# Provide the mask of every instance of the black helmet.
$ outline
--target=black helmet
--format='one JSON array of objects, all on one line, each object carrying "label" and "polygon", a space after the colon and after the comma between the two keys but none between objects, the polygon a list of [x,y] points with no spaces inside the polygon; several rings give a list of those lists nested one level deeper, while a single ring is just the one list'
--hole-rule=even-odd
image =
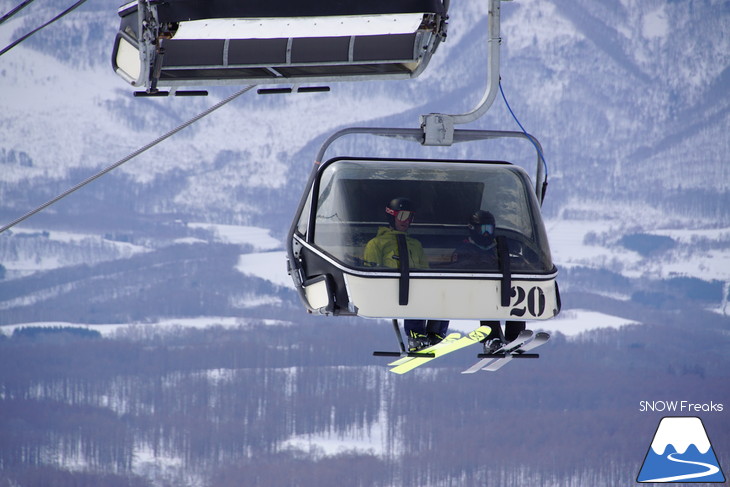
[{"label": "black helmet", "polygon": [[394,227],[396,218],[401,221],[411,220],[414,214],[412,201],[405,197],[398,197],[393,199],[392,199],[385,209],[387,215],[389,226]]},{"label": "black helmet", "polygon": [[468,227],[471,239],[477,244],[481,246],[488,246],[492,244],[494,240],[495,224],[495,218],[490,212],[482,210],[476,210],[470,217]]}]

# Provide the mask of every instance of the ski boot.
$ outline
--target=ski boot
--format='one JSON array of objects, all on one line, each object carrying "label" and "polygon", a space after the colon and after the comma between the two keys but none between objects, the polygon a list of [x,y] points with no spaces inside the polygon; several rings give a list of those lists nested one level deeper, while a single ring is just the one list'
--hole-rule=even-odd
[{"label": "ski boot", "polygon": [[484,350],[486,354],[491,354],[497,352],[505,343],[499,338],[492,338],[484,341]]},{"label": "ski boot", "polygon": [[415,332],[411,331],[408,337],[408,352],[415,352],[431,345],[431,340],[428,335]]}]

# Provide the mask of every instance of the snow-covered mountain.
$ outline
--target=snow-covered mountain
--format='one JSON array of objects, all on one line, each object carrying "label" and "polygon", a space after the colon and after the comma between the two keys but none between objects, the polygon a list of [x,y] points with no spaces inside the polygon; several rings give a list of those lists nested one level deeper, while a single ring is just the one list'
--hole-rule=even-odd
[{"label": "snow-covered mountain", "polygon": [[[340,449],[373,450],[377,463],[368,471],[396,475],[376,485],[408,485],[410,471],[413,485],[484,485],[501,472],[514,485],[614,485],[633,482],[645,445],[636,443],[637,424],[653,432],[654,417],[636,417],[634,403],[668,393],[726,401],[727,299],[730,291],[730,35],[730,7],[726,1],[607,0],[523,0],[502,3],[502,83],[506,97],[523,125],[543,143],[551,181],[543,209],[564,300],[560,317],[534,326],[557,332],[540,364],[473,381],[460,376],[452,363],[397,381],[368,355],[374,343],[393,341],[388,327],[363,327],[355,319],[335,328],[331,319],[305,315],[284,270],[283,239],[318,147],[331,132],[350,125],[416,127],[420,113],[465,113],[480,100],[486,79],[486,1],[452,2],[448,36],[421,77],[411,81],[332,84],[330,93],[266,96],[249,92],[0,236],[0,324],[7,335],[27,323],[94,325],[113,338],[102,347],[69,341],[48,349],[0,335],[7,352],[0,407],[25,397],[40,417],[52,410],[63,427],[37,426],[40,452],[66,469],[89,472],[95,464],[79,445],[103,431],[85,426],[90,407],[99,423],[115,427],[130,465],[113,468],[161,480],[148,485],[241,485],[241,478],[266,471],[272,479],[283,464],[300,476],[304,451],[325,466],[328,459],[344,470],[354,465]],[[0,225],[5,224],[148,143],[235,92],[239,87],[213,88],[208,98],[133,98],[133,89],[111,71],[110,53],[119,22],[115,3],[88,0],[83,6],[0,57]],[[386,139],[351,138],[332,147],[337,154],[488,158],[512,160],[534,170],[531,146],[484,143],[431,149]],[[0,27],[2,47],[69,6],[63,0],[32,3]],[[518,129],[501,98],[471,129]],[[424,398],[424,388],[444,388],[425,420],[410,413],[410,406]],[[33,422],[21,403],[0,427],[19,427],[18,445]],[[444,463],[422,470],[417,454],[432,452],[435,443],[448,446]],[[221,468],[219,482],[190,479],[210,466],[196,465],[204,458]],[[587,449],[619,455],[580,471]],[[494,465],[481,465],[485,440],[499,446]],[[497,438],[499,417],[525,434]],[[167,334],[160,330],[204,327],[203,331]],[[190,444],[211,446],[202,454],[190,454]],[[19,1],[0,0],[0,15]],[[307,472],[321,486],[321,471]],[[474,324],[455,322],[455,329],[470,329]],[[229,456],[239,463],[227,473]],[[638,445],[636,458],[624,453]]]},{"label": "snow-covered mountain", "polygon": [[[729,278],[728,123],[728,7],[720,1],[686,4],[659,2],[614,2],[598,6],[577,0],[569,2],[523,2],[503,5],[502,85],[523,124],[543,141],[552,179],[545,208],[557,263],[564,268],[588,266],[634,277],[669,278],[679,276],[725,281]],[[415,126],[418,114],[436,111],[451,113],[465,111],[477,102],[485,81],[485,37],[484,4],[473,2],[452,9],[449,36],[422,77],[412,82],[374,82],[352,85],[336,84],[331,94],[267,97],[247,94],[129,162],[16,229],[16,239],[5,240],[2,258],[10,277],[49,268],[114,259],[125,255],[107,240],[143,240],[139,219],[168,223],[187,221],[262,226],[281,239],[319,141],[338,127],[361,124]],[[8,221],[50,198],[67,187],[151,141],[233,91],[215,88],[210,98],[133,99],[130,87],[111,72],[109,54],[118,19],[115,10],[100,2],[91,2],[2,56],[2,134],[0,144],[2,215]],[[462,146],[444,150],[360,139],[339,144],[341,152],[403,155],[452,153],[460,157],[504,156],[531,165],[523,147]],[[97,234],[97,247],[109,250],[84,256],[73,243],[51,250],[45,241],[32,242],[38,231],[61,228]],[[6,44],[64,6],[61,1],[25,9],[3,25],[0,35]],[[516,128],[500,99],[478,124],[479,128]],[[652,252],[652,241],[664,237],[671,244]],[[157,248],[167,240],[151,243],[149,237],[138,249]],[[645,239],[632,248],[625,238]],[[193,227],[175,238],[192,238]]]},{"label": "snow-covered mountain", "polygon": [[[729,105],[730,11],[725,2],[614,1],[598,5],[590,1],[543,2],[525,1],[502,5],[502,83],[507,99],[525,127],[542,141],[549,166],[550,184],[544,209],[557,265],[563,269],[584,268],[606,270],[631,278],[695,278],[704,281],[730,281]],[[318,146],[333,130],[350,125],[416,126],[419,113],[461,113],[474,107],[484,89],[486,74],[486,5],[475,1],[452,6],[448,41],[442,45],[424,75],[412,81],[333,84],[330,94],[263,96],[249,92],[19,226],[0,237],[0,256],[8,278],[43,270],[115,259],[179,242],[216,240],[199,227],[186,227],[185,222],[258,226],[282,240]],[[119,18],[107,2],[91,1],[0,57],[0,169],[0,216],[7,222],[171,130],[237,89],[215,87],[208,98],[133,98],[132,88],[112,72],[109,57]],[[372,155],[417,155],[507,158],[534,170],[529,146],[476,144],[443,149],[412,147],[401,142],[357,138],[336,143],[338,153]],[[29,6],[0,27],[0,41],[4,45],[65,8],[63,1]],[[500,98],[474,127],[515,130],[517,126]],[[74,238],[97,249],[83,257],[74,242],[48,244],[48,229],[95,235],[98,241]],[[714,290],[714,307],[724,307],[723,293]],[[9,11],[14,2],[2,0],[0,10]],[[122,251],[118,242],[137,246]]]},{"label": "snow-covered mountain", "polygon": [[[503,5],[503,86],[522,123],[542,141],[551,167],[552,184],[546,210],[551,215],[584,208],[589,201],[603,207],[587,209],[608,216],[629,217],[659,225],[685,218],[703,226],[727,225],[728,137],[729,40],[725,34],[730,17],[726,3],[709,1],[690,4],[659,1],[601,3],[575,0],[568,2],[526,1]],[[475,1],[452,7],[449,35],[423,77],[411,82],[379,82],[334,86],[331,94],[266,97],[249,94],[118,169],[140,185],[176,172],[182,184],[171,199],[144,210],[177,210],[215,214],[232,222],[244,222],[263,209],[240,194],[252,189],[298,193],[313,154],[312,143],[340,126],[375,123],[416,126],[418,113],[466,111],[479,99],[485,78],[485,6]],[[106,2],[90,2],[2,56],[2,193],[16,196],[10,185],[32,180],[49,184],[111,163],[199,112],[231,90],[216,90],[209,99],[134,99],[131,87],[111,72],[109,56],[119,17]],[[3,25],[0,35],[4,44],[65,6],[59,1],[29,7]],[[516,128],[499,99],[489,114],[477,124],[483,128]],[[22,197],[3,198],[4,210],[20,211],[35,203],[36,191]],[[360,152],[372,144],[366,140],[346,149]],[[482,153],[485,147],[457,148],[459,152]],[[137,198],[139,207],[155,196],[142,193]],[[636,211],[647,204],[658,212]],[[14,2],[5,0],[0,5],[7,11]]]}]

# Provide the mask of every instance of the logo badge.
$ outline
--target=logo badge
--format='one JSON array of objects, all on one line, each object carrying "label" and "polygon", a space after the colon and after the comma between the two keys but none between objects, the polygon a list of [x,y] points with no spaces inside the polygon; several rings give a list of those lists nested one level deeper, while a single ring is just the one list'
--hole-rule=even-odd
[{"label": "logo badge", "polygon": [[637,478],[637,482],[660,483],[680,482],[685,483],[704,483],[725,482],[725,478],[701,419],[697,417],[664,417],[660,422],[649,448]]}]

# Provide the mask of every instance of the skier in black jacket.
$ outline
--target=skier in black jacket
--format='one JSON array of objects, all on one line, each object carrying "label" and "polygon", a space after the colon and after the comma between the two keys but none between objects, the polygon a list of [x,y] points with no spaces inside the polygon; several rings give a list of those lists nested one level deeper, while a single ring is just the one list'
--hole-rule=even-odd
[{"label": "skier in black jacket", "polygon": [[[451,261],[453,266],[464,269],[479,270],[493,270],[497,273],[500,269],[495,236],[496,225],[494,216],[490,212],[483,210],[477,210],[470,216],[468,225],[469,233],[468,238],[454,249]],[[489,352],[499,349],[503,343],[498,329],[500,325],[498,321],[489,321],[492,331],[484,341],[485,351]],[[505,325],[505,338],[508,342],[515,339],[520,332],[526,328],[526,323],[522,321],[507,321]]]}]

